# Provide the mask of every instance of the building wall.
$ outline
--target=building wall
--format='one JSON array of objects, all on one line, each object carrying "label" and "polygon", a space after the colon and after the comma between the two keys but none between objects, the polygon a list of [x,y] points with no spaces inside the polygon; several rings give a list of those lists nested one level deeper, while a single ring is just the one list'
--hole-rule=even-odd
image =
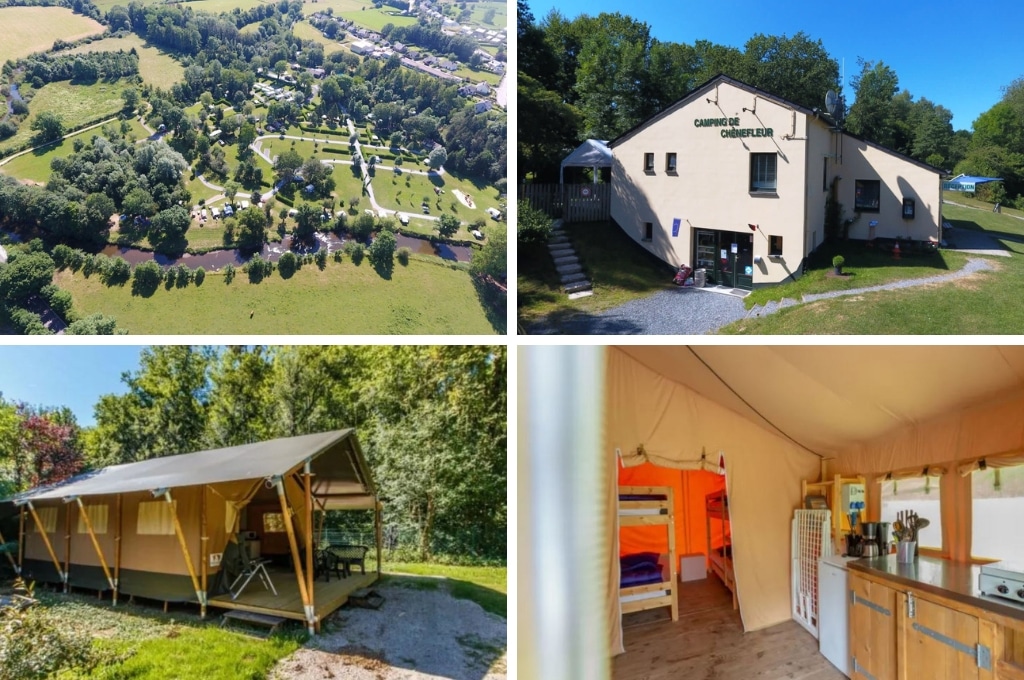
[{"label": "building wall", "polygon": [[[804,197],[806,115],[724,83],[675,110],[614,146],[611,217],[635,240],[658,257],[674,265],[693,262],[693,233],[697,229],[733,231],[753,236],[754,256],[760,256],[763,262],[755,266],[754,283],[781,282],[802,259],[806,203]],[[777,191],[775,195],[762,195],[750,192],[751,153],[777,153]],[[722,132],[733,129],[770,129],[771,136],[722,137]],[[783,236],[783,257],[769,258],[769,238],[773,235]],[[677,175],[665,173],[666,154],[677,153]],[[739,124],[697,126],[694,121],[726,118]],[[644,153],[655,153],[654,173],[644,173]],[[655,223],[651,242],[643,242],[644,222]],[[678,236],[672,237],[672,222],[677,218],[681,220]],[[752,233],[747,224],[758,224],[760,233]]]},{"label": "building wall", "polygon": [[[937,236],[941,219],[940,181],[937,172],[878,147],[834,132],[824,120],[773,101],[725,81],[692,96],[631,134],[613,143],[611,217],[628,235],[653,254],[672,265],[693,264],[696,229],[736,232],[753,239],[753,286],[777,283],[799,275],[804,258],[824,241],[825,205],[834,179],[845,219],[854,219],[848,237],[867,240],[869,221],[878,220],[875,237],[923,240]],[[750,191],[751,157],[754,153],[777,153],[777,190],[773,195]],[[857,180],[879,180],[879,211],[855,211],[855,184]],[[914,219],[902,218],[903,197],[915,199]],[[770,256],[770,236],[782,236],[782,256]],[[666,172],[666,154],[675,152],[678,172]],[[645,153],[654,153],[654,172],[645,172]],[[722,136],[736,130],[754,130],[745,136]],[[651,240],[645,240],[645,222],[653,225]],[[681,221],[677,235],[673,236],[673,220]],[[747,224],[758,225],[758,232],[751,232]]]}]

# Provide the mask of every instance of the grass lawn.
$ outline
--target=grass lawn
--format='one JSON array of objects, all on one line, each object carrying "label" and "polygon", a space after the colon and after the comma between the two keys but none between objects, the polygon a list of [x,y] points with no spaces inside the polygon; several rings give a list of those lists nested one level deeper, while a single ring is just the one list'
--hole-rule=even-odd
[{"label": "grass lawn", "polygon": [[595,295],[570,301],[562,289],[550,254],[545,243],[519,247],[517,290],[519,319],[522,323],[529,324],[545,320],[556,325],[560,319],[579,313],[594,313],[620,305],[632,299],[643,297],[672,287],[673,268],[641,248],[620,229],[610,222],[567,224],[565,230],[593,283]]},{"label": "grass lawn", "polygon": [[[324,36],[321,32],[306,21],[302,21],[293,23],[292,30],[293,35],[304,40],[311,40],[324,46],[324,54],[327,55],[345,50],[337,40],[331,40]],[[259,24],[251,24],[258,28]]]},{"label": "grass lawn", "polygon": [[33,53],[49,50],[57,38],[70,42],[84,37],[103,33],[105,27],[94,20],[74,13],[69,9],[54,7],[0,7],[0,24],[3,28],[3,37],[0,41],[0,64],[10,59],[17,59]]},{"label": "grass lawn", "polygon": [[[1019,334],[1024,325],[1024,307],[1020,303],[1018,292],[1024,284],[1024,221],[1005,214],[997,215],[988,211],[944,205],[943,216],[957,229],[982,230],[1000,241],[1012,255],[1008,258],[996,257],[987,258],[999,269],[994,272],[983,272],[959,281],[898,291],[885,291],[863,295],[842,297],[789,308],[763,318],[738,322],[722,329],[723,333],[740,334]],[[965,254],[943,251],[943,258],[965,258]]]},{"label": "grass lawn", "polygon": [[100,82],[87,85],[72,84],[69,80],[49,83],[38,90],[29,105],[30,109],[29,117],[19,125],[18,133],[0,144],[0,149],[13,148],[31,139],[35,133],[31,128],[33,121],[42,111],[54,111],[60,114],[66,128],[71,128],[89,121],[94,121],[117,114],[123,107],[121,92],[126,84],[123,79],[112,83]]},{"label": "grass lawn", "polygon": [[495,87],[500,83],[502,76],[487,70],[481,69],[474,69],[467,66],[462,66],[454,72],[455,75],[469,80],[473,82],[485,81]]},{"label": "grass lawn", "polygon": [[139,55],[139,72],[145,83],[168,90],[176,83],[183,79],[184,67],[170,54],[161,49],[150,46],[140,37],[133,33],[121,38],[111,37],[74,48],[70,53],[78,53],[122,50],[129,51],[134,47]]},{"label": "grass lawn", "polygon": [[318,0],[314,3],[309,0],[304,0],[303,14],[308,16],[318,11],[324,11],[328,8],[332,9],[336,16],[342,12],[350,12],[359,11],[373,3],[362,0]]},{"label": "grass lawn", "polygon": [[287,281],[276,272],[259,284],[251,284],[241,271],[229,286],[221,274],[209,274],[202,286],[168,290],[161,286],[150,298],[132,296],[130,286],[107,288],[95,277],[87,278],[64,271],[55,276],[54,282],[72,293],[75,309],[84,316],[97,312],[117,317],[118,325],[133,334],[486,334],[505,331],[492,325],[468,273],[444,265],[412,259],[407,267],[396,264],[390,281],[381,277],[366,259],[358,267],[346,258],[341,264],[331,261],[323,272],[308,264]]},{"label": "grass lawn", "polygon": [[[408,16],[399,16],[396,8],[385,6],[381,9],[370,8],[353,11],[346,11],[339,13],[342,17],[370,30],[378,32],[388,23],[394,24],[396,27],[409,26],[417,23],[417,18]],[[336,10],[335,15],[339,14]]]},{"label": "grass lawn", "polygon": [[248,9],[258,4],[265,4],[258,0],[193,0],[193,1],[181,3],[197,12],[204,12],[212,14],[218,14],[224,12],[229,12],[234,9],[238,8],[243,10]]},{"label": "grass lawn", "polygon": [[[38,149],[11,159],[6,164],[0,165],[0,171],[20,179],[44,183],[49,179],[51,173],[50,163],[53,158],[66,157],[73,153],[74,140],[80,138],[89,141],[94,135],[102,134],[102,128],[83,131],[66,139],[55,145],[50,145],[42,149]],[[129,122],[131,129],[130,135],[134,135],[136,139],[142,139],[148,137],[148,133],[134,117]],[[118,121],[110,125],[121,125]]]},{"label": "grass lawn", "polygon": [[[473,2],[467,5],[472,11],[471,17],[468,23],[489,30],[499,30],[507,27],[507,4],[502,2],[478,1],[480,2]],[[489,9],[493,9],[495,13],[491,23],[484,22],[484,15]]]},{"label": "grass lawn", "polygon": [[443,577],[452,595],[460,599],[468,599],[478,603],[486,611],[507,618],[507,567],[477,567],[442,565],[426,563],[394,563],[384,562],[384,577],[393,578],[397,575],[406,575]]},{"label": "grass lawn", "polygon": [[[480,180],[459,179],[450,174],[428,176],[404,171],[397,176],[390,168],[376,170],[372,185],[377,202],[383,207],[413,213],[422,213],[421,206],[425,196],[430,206],[430,214],[436,216],[446,213],[454,214],[463,222],[472,222],[478,219],[490,220],[485,210],[489,207],[497,208],[499,203],[497,190]],[[453,193],[456,189],[472,196],[476,207],[472,209],[458,201]],[[434,193],[434,186],[442,188],[445,193],[439,196]],[[421,167],[408,164],[402,167]],[[452,208],[453,201],[456,207]]]}]

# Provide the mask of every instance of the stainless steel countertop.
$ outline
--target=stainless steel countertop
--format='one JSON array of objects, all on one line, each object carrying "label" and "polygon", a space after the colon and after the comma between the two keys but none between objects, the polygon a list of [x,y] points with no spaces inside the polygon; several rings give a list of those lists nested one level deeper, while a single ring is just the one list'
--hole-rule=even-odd
[{"label": "stainless steel countertop", "polygon": [[993,596],[982,595],[979,589],[979,566],[959,563],[943,559],[921,556],[908,564],[897,563],[895,554],[850,561],[846,567],[850,570],[871,574],[907,586],[946,597],[987,611],[1024,621],[1024,606],[1013,601]]}]

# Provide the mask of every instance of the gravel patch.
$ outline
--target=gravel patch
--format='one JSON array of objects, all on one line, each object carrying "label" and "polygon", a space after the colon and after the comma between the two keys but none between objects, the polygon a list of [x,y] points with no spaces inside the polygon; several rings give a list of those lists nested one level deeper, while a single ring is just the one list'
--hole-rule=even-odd
[{"label": "gravel patch", "polygon": [[314,638],[304,647],[280,662],[270,674],[270,678],[294,680],[319,680],[326,678],[351,680],[506,680],[507,621],[487,612],[474,602],[452,598],[440,578],[436,589],[424,589],[421,581],[413,586],[395,583],[374,587],[386,599],[380,610],[342,608],[324,624],[324,633]]},{"label": "gravel patch", "polygon": [[986,259],[970,258],[963,268],[955,272],[922,278],[901,280],[877,286],[804,295],[800,300],[786,298],[745,309],[743,299],[736,296],[687,287],[663,291],[648,297],[632,300],[618,307],[595,315],[579,314],[559,322],[557,328],[545,327],[532,327],[529,332],[536,334],[562,333],[567,334],[644,335],[648,334],[681,335],[713,334],[721,327],[738,320],[765,316],[785,308],[825,299],[948,282],[968,277],[980,271],[996,270],[996,266]]}]

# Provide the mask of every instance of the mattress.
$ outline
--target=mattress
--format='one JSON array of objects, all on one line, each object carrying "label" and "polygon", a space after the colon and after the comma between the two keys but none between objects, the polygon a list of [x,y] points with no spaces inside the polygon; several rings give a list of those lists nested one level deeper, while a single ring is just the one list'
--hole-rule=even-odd
[{"label": "mattress", "polygon": [[665,582],[670,578],[667,561],[660,555],[653,553],[641,553],[637,554],[620,556],[620,587],[624,588]]}]

